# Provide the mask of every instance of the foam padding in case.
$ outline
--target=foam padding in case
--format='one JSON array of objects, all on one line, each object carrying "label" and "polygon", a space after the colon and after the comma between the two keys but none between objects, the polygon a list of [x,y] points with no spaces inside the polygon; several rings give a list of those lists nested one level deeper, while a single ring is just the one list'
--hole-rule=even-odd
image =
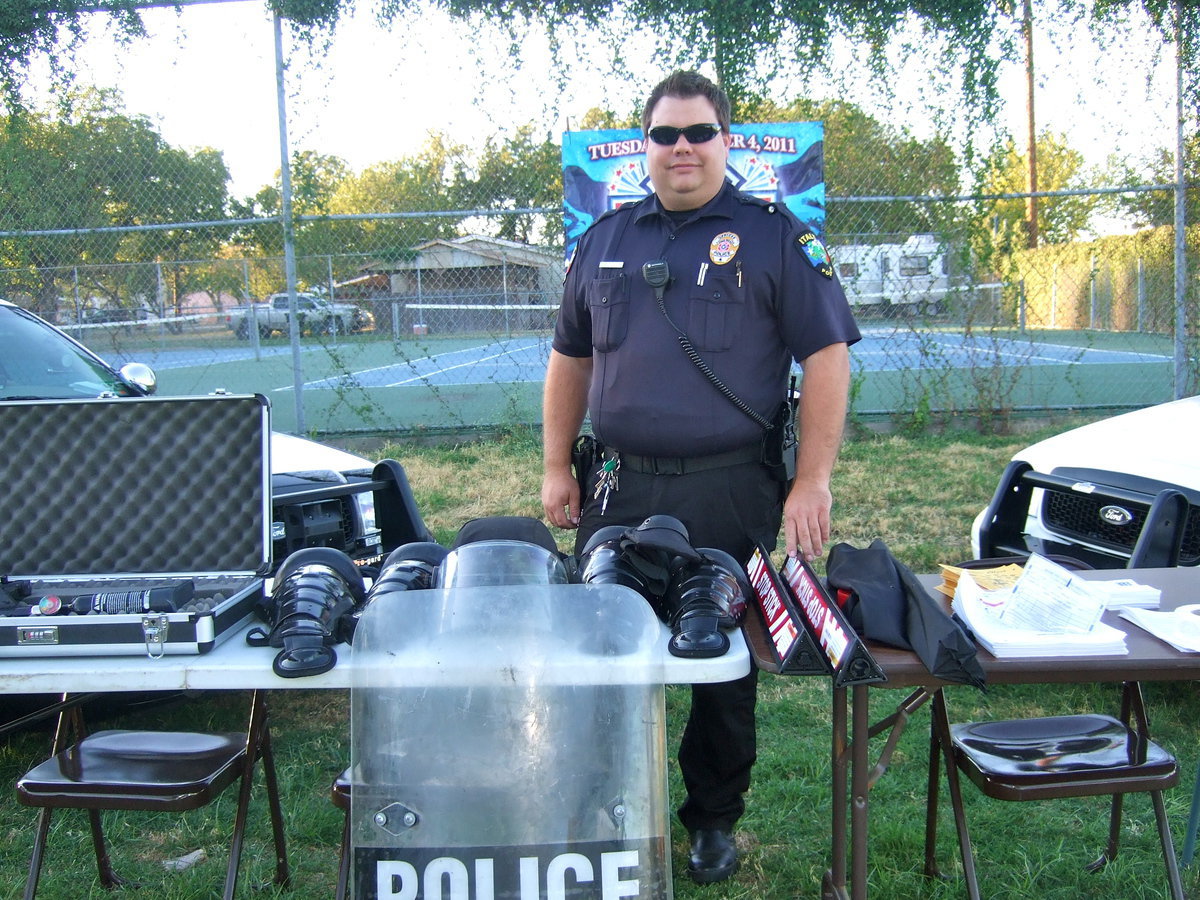
[{"label": "foam padding in case", "polygon": [[269,513],[267,400],[259,396],[191,397],[0,403],[0,574],[23,576],[193,572],[257,572],[263,567]]}]

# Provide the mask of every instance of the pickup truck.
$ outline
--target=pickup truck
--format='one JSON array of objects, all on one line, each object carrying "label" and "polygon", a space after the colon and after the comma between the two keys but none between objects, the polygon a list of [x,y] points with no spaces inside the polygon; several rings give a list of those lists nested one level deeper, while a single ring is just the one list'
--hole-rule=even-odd
[{"label": "pickup truck", "polygon": [[[369,312],[353,304],[332,302],[312,294],[301,293],[296,295],[300,332],[317,334],[354,333],[372,330],[375,319]],[[278,293],[270,296],[265,302],[230,308],[226,314],[226,325],[239,339],[249,339],[252,327],[257,326],[260,338],[268,338],[274,333],[287,334],[289,329],[289,302],[287,293]]]}]

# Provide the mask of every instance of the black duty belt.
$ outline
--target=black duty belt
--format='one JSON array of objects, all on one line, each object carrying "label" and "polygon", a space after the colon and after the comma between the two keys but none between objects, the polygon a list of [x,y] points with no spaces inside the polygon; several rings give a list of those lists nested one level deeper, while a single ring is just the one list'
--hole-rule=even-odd
[{"label": "black duty belt", "polygon": [[761,462],[762,448],[757,444],[715,454],[692,457],[663,457],[639,455],[607,448],[603,456],[608,459],[619,457],[621,468],[644,474],[665,475],[683,475],[753,462]]}]

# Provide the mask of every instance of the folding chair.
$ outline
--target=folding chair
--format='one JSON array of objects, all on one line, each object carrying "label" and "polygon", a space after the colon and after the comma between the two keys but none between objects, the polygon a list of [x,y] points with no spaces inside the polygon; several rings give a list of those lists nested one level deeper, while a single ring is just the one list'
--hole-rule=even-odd
[{"label": "folding chair", "polygon": [[936,862],[936,826],[940,758],[945,761],[947,785],[954,814],[968,896],[973,900],[980,898],[973,853],[962,800],[959,772],[964,773],[985,795],[999,800],[1018,801],[1112,795],[1108,843],[1100,857],[1086,868],[1096,872],[1117,855],[1124,793],[1143,792],[1151,795],[1172,898],[1183,900],[1183,891],[1162,792],[1179,782],[1175,758],[1148,738],[1148,724],[1139,683],[1127,681],[1122,687],[1121,719],[1095,714],[1059,716],[950,725],[943,690],[937,690],[933,697],[927,809],[925,875],[939,877]]},{"label": "folding chair", "polygon": [[[240,788],[224,891],[225,900],[234,898],[255,765],[261,758],[270,811],[276,858],[275,883],[286,886],[290,880],[282,817],[268,725],[265,694],[255,690],[246,733],[209,733],[112,730],[86,734],[79,707],[71,707],[60,716],[51,756],[18,779],[16,790],[20,803],[41,808],[24,897],[29,900],[35,896],[45,851],[51,815],[55,809],[87,809],[101,883],[108,889],[125,883],[112,869],[101,824],[101,810],[178,811],[196,809],[211,803],[228,786],[239,781]],[[76,743],[66,746],[73,731]]]}]

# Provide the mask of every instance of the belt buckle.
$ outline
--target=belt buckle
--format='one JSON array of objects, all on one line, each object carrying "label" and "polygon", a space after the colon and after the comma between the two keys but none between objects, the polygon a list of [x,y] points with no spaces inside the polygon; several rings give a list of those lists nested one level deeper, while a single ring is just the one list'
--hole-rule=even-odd
[{"label": "belt buckle", "polygon": [[685,474],[683,459],[678,457],[672,458],[666,458],[652,457],[652,464],[653,472],[656,476],[661,475],[670,475],[681,476]]}]

